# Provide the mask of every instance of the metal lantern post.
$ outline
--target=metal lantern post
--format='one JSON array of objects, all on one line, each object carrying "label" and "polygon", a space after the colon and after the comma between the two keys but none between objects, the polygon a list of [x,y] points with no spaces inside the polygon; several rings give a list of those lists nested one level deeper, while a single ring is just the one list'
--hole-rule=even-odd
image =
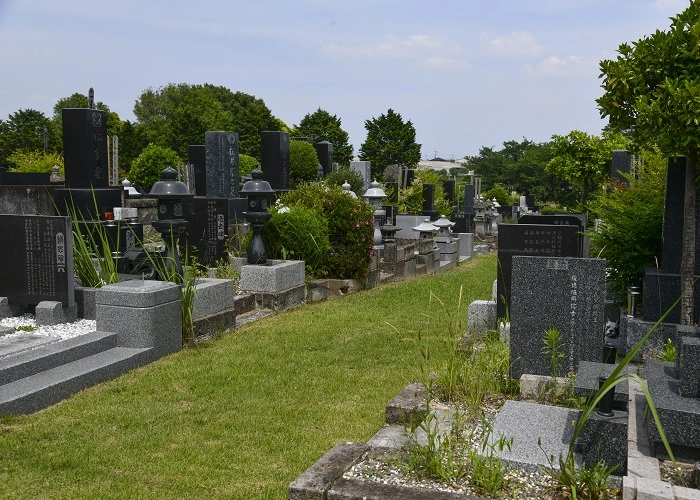
[{"label": "metal lantern post", "polygon": [[262,238],[262,232],[264,225],[272,216],[267,210],[270,203],[270,198],[274,191],[268,182],[263,179],[263,172],[260,170],[254,170],[251,174],[251,180],[246,182],[240,192],[247,196],[247,210],[243,216],[249,221],[253,233],[253,237],[248,251],[247,260],[248,264],[267,264],[267,259],[266,252]]}]

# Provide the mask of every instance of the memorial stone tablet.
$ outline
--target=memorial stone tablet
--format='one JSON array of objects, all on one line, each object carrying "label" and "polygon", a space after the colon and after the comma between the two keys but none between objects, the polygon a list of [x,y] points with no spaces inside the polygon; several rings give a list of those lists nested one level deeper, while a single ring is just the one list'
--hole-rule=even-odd
[{"label": "memorial stone tablet", "polygon": [[217,262],[227,257],[227,237],[229,200],[225,198],[198,197],[193,200],[193,211],[185,216],[189,223],[185,236],[188,246],[196,248],[196,254],[199,262],[211,267],[216,266]]},{"label": "memorial stone tablet", "polygon": [[206,145],[189,145],[188,152],[188,157],[189,163],[193,166],[194,172],[195,190],[194,194],[197,196],[207,196],[206,187]]},{"label": "memorial stone tablet", "polygon": [[499,243],[497,255],[498,259],[497,280],[497,318],[505,318],[510,309],[511,293],[512,257],[518,255],[548,257],[578,257],[578,230],[577,226],[551,225],[509,224],[498,224]]},{"label": "memorial stone tablet", "polygon": [[316,149],[318,158],[323,170],[324,177],[331,173],[332,169],[332,161],[333,146],[330,142],[326,141],[321,141],[316,144]]},{"label": "memorial stone tablet", "polygon": [[7,297],[9,302],[28,305],[35,305],[42,301],[60,301],[66,306],[75,306],[73,264],[72,223],[70,217],[51,216],[0,215],[0,254],[2,258],[0,269],[0,296]]},{"label": "memorial stone tablet", "polygon": [[106,127],[107,113],[96,109],[80,108],[63,108],[62,113],[65,181],[66,187],[75,188],[109,188],[107,131]]},{"label": "memorial stone tablet", "polygon": [[563,214],[541,215],[537,214],[525,214],[518,218],[518,223],[521,224],[559,225],[570,226],[568,225],[577,227],[578,235],[579,252],[578,257],[583,257],[583,243],[584,237],[583,233],[585,229],[583,222],[580,216]]},{"label": "memorial stone tablet", "polygon": [[276,191],[288,191],[290,187],[289,153],[290,149],[289,145],[290,139],[288,133],[276,131],[263,131],[261,134],[261,166],[263,173],[263,178],[269,183],[271,188]]},{"label": "memorial stone tablet", "polygon": [[239,136],[238,132],[206,131],[205,136],[206,190],[207,196],[231,198],[229,197],[238,197],[239,181]]}]

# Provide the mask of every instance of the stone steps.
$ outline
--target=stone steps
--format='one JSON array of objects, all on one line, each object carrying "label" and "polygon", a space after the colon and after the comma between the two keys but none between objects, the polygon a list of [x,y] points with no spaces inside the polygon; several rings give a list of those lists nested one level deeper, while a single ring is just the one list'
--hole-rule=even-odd
[{"label": "stone steps", "polygon": [[88,387],[114,378],[128,371],[151,361],[151,348],[136,348],[118,347],[115,333],[95,332],[78,337],[3,358],[0,363],[0,414],[29,414],[52,405]]}]

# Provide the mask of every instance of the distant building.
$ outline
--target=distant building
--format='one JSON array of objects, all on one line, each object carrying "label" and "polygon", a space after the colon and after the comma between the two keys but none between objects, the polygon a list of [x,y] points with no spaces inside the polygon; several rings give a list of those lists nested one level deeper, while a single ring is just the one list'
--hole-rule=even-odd
[{"label": "distant building", "polygon": [[430,168],[436,170],[449,170],[453,168],[466,167],[465,161],[463,159],[455,160],[448,160],[441,158],[437,157],[431,160],[425,160],[419,161],[418,165],[419,167]]}]

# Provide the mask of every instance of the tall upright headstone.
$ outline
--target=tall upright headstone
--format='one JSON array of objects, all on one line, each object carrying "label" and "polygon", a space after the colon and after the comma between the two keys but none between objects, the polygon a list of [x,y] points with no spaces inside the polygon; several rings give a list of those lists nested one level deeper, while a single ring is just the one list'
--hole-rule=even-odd
[{"label": "tall upright headstone", "polygon": [[357,192],[358,196],[365,192],[370,186],[371,180],[371,162],[367,161],[350,161],[350,168],[359,174],[363,180],[363,184],[362,193],[358,193]]},{"label": "tall upright headstone", "polygon": [[434,200],[435,184],[422,184],[423,189],[422,194],[423,198],[422,215],[428,217],[432,220],[437,220],[440,214],[436,213],[438,212],[434,210]]},{"label": "tall upright headstone", "polygon": [[562,357],[560,376],[577,369],[579,361],[591,361],[598,362],[602,359],[604,314],[606,261],[602,259],[558,258],[547,258],[527,256],[514,256],[512,260],[512,276],[510,320],[510,344],[511,378],[519,378],[523,374],[551,375],[552,369],[550,359],[543,351],[544,344],[543,337],[546,330],[554,328],[560,332],[563,343],[560,353]]},{"label": "tall upright headstone", "polygon": [[228,255],[227,240],[229,216],[229,200],[225,198],[195,197],[192,202],[187,204],[188,210],[184,217],[189,223],[184,236],[187,246],[196,248],[198,261],[209,266],[214,266]]},{"label": "tall upright headstone", "polygon": [[333,159],[332,155],[333,151],[333,146],[330,142],[326,141],[321,141],[316,144],[316,149],[318,158],[322,168],[324,177],[331,173],[332,169]]},{"label": "tall upright headstone", "polygon": [[475,194],[475,186],[472,184],[465,184],[464,187],[464,199],[463,212],[467,214],[475,214],[475,208],[474,204]]},{"label": "tall upright headstone", "polygon": [[497,278],[497,318],[506,318],[510,312],[511,296],[512,257],[517,256],[562,257],[578,257],[578,241],[577,226],[516,224],[498,224],[499,243],[497,255],[498,259]]},{"label": "tall upright headstone", "polygon": [[583,215],[563,214],[544,215],[534,214],[525,214],[519,217],[518,222],[520,224],[556,225],[573,226],[577,227],[578,235],[578,242],[579,250],[578,257],[584,257],[584,238],[585,226],[583,222]]},{"label": "tall upright headstone", "polygon": [[67,188],[109,188],[108,148],[106,123],[107,119],[107,113],[101,110],[85,108],[63,108],[62,112],[65,182]]},{"label": "tall upright headstone", "polygon": [[264,180],[268,182],[273,190],[280,192],[289,190],[290,186],[289,182],[290,178],[289,164],[290,138],[288,133],[277,131],[263,131],[261,134],[261,165]]},{"label": "tall upright headstone", "polygon": [[239,186],[239,134],[235,132],[215,131],[206,131],[205,136],[206,189],[207,196],[229,198],[237,198]]},{"label": "tall upright headstone", "polygon": [[611,175],[613,180],[627,182],[627,179],[621,174],[625,174],[629,175],[633,173],[632,169],[633,163],[633,156],[629,154],[626,150],[612,150],[612,164]]},{"label": "tall upright headstone", "polygon": [[206,183],[206,145],[189,145],[188,150],[188,163],[193,166],[194,174],[194,185],[195,189],[194,194],[197,196],[207,196]]},{"label": "tall upright headstone", "polygon": [[456,182],[453,180],[447,180],[443,182],[443,187],[446,199],[449,203],[451,207],[454,207],[455,201],[455,190]]}]

